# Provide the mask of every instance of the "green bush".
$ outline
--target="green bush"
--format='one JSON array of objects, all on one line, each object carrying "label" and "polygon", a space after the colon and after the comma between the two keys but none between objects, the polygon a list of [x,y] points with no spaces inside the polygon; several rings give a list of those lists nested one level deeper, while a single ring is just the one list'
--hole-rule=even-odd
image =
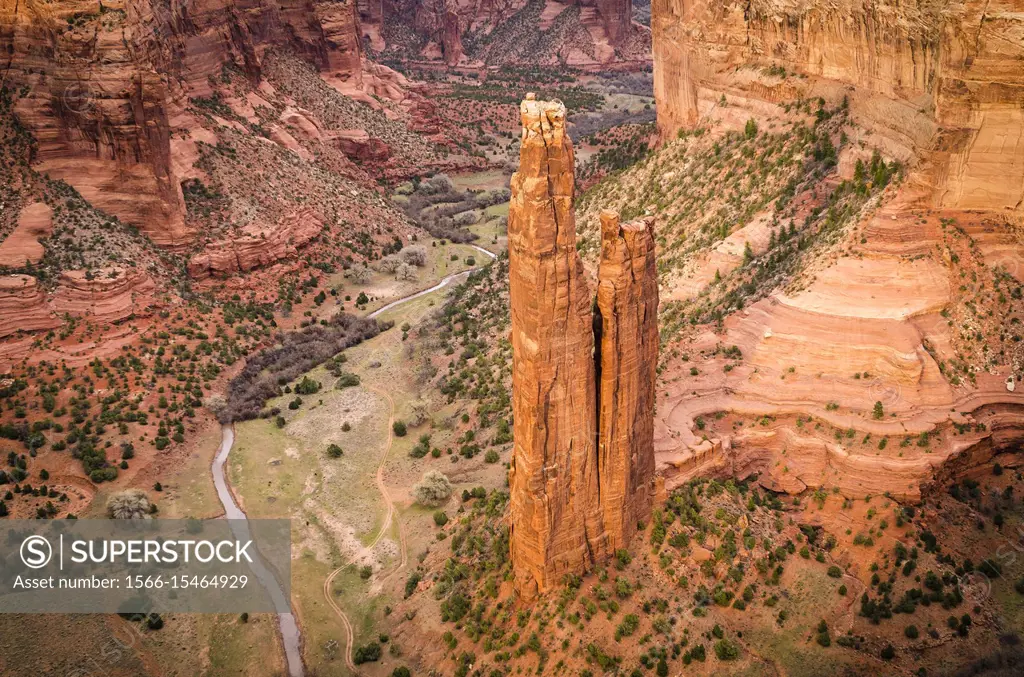
[{"label": "green bush", "polygon": [[331,458],[338,458],[343,455],[343,451],[341,447],[336,444],[332,443],[327,448],[327,455]]},{"label": "green bush", "polygon": [[392,428],[394,435],[398,437],[402,437],[406,436],[407,432],[406,424],[403,421],[397,420],[393,424]]},{"label": "green bush", "polygon": [[358,665],[369,662],[374,662],[379,660],[381,656],[381,647],[377,642],[372,642],[367,644],[357,647],[354,653],[353,658],[354,663]]},{"label": "green bush", "polygon": [[739,657],[739,649],[737,645],[729,640],[723,638],[716,642],[714,646],[715,653],[719,660],[734,660]]},{"label": "green bush", "polygon": [[444,511],[434,511],[433,518],[434,522],[438,527],[442,527],[448,523],[449,519],[447,515]]},{"label": "green bush", "polygon": [[342,371],[335,385],[336,390],[360,385],[361,381],[359,376],[353,373]]},{"label": "green bush", "polygon": [[500,458],[499,453],[495,450],[491,449],[486,452],[484,459],[486,463],[492,464],[498,462]]}]

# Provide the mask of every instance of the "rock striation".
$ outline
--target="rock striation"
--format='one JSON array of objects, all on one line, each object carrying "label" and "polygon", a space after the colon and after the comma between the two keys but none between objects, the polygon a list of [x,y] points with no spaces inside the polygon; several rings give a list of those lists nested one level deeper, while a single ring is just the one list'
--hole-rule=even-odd
[{"label": "rock striation", "polygon": [[225,277],[238,272],[246,272],[260,267],[267,266],[294,255],[323,231],[324,217],[310,208],[288,215],[272,226],[253,225],[246,227],[240,235],[208,244],[202,252],[192,257],[188,264],[188,273],[191,278],[201,280],[213,277]]},{"label": "rock striation", "polygon": [[63,272],[54,291],[49,295],[34,277],[24,274],[0,276],[0,339],[20,332],[30,332],[57,328],[61,326],[65,317],[82,318],[99,323],[116,323],[145,313],[157,304],[156,284],[148,274],[135,268],[104,268],[91,271],[73,270]]},{"label": "rock striation", "polygon": [[657,362],[657,286],[653,237],[649,223],[619,225],[617,216],[608,214],[599,285],[596,323],[592,296],[576,246],[574,210],[574,157],[572,144],[565,130],[565,107],[559,102],[542,102],[530,94],[521,105],[523,129],[519,171],[512,176],[509,220],[510,300],[512,318],[514,455],[511,473],[511,553],[517,591],[528,598],[557,586],[565,574],[581,574],[629,540],[637,522],[650,516],[654,483],[653,430],[654,368]]},{"label": "rock striation", "polygon": [[52,300],[52,309],[60,316],[82,317],[98,322],[116,322],[143,314],[156,303],[156,284],[150,276],[138,269],[107,268],[88,272],[80,270],[66,271],[61,274],[59,284]]},{"label": "rock striation", "polygon": [[599,485],[605,530],[612,550],[628,546],[638,523],[650,517],[654,493],[655,461],[653,450],[655,394],[659,339],[657,316],[659,299],[653,221],[649,219],[620,225],[617,212],[606,210],[601,213],[602,252],[599,266],[595,331],[597,337],[598,427],[598,449]]},{"label": "rock striation", "polygon": [[[704,116],[728,115],[718,104],[725,96],[731,108],[829,94],[827,82],[834,83],[831,99],[848,95],[855,121],[903,151],[902,156],[923,158],[919,180],[930,189],[932,207],[961,209],[997,209],[1024,219],[1024,31],[1024,18],[1018,0],[980,0],[921,2],[842,0],[770,0],[714,2],[707,0],[653,0],[652,21],[658,123],[664,138],[672,138],[680,128],[691,128]],[[787,77],[794,72],[811,78]]]}]

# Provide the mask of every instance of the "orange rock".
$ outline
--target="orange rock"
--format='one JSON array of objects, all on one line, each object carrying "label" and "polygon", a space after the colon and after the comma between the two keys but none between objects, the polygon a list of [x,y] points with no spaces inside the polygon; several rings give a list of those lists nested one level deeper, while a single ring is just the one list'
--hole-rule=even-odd
[{"label": "orange rock", "polygon": [[146,273],[137,269],[108,268],[89,272],[81,270],[65,271],[61,275],[59,284],[53,298],[52,307],[59,316],[85,317],[98,322],[115,322],[143,314],[155,304],[156,284]]},{"label": "orange rock", "polygon": [[18,224],[14,231],[0,244],[0,266],[21,267],[29,263],[35,263],[42,259],[45,250],[38,239],[48,236],[52,230],[52,210],[44,203],[33,203],[22,210],[19,216]]},{"label": "orange rock", "polygon": [[653,416],[655,366],[657,362],[657,288],[653,237],[649,223],[620,225],[612,214],[606,221],[598,297],[599,317],[603,318],[600,339],[600,417],[599,413],[593,300],[575,244],[573,147],[565,131],[565,107],[559,102],[538,102],[531,93],[521,105],[523,128],[519,171],[513,175],[509,219],[509,264],[513,359],[514,456],[511,473],[511,553],[516,591],[528,599],[561,583],[564,574],[581,574],[629,541],[637,521],[649,515],[654,493]]},{"label": "orange rock", "polygon": [[563,575],[581,573],[608,554],[598,501],[594,345],[590,293],[575,245],[574,204],[574,160],[572,144],[565,131],[565,107],[559,103],[535,101],[530,94],[522,106],[523,130],[519,169],[512,177],[508,232],[510,265],[510,298],[514,362],[513,375],[514,456],[511,474],[511,554],[518,592],[529,598],[558,584]]},{"label": "orange rock", "polygon": [[598,335],[599,428],[598,447],[599,481],[605,528],[611,550],[627,547],[639,523],[650,519],[654,489],[653,417],[659,343],[657,316],[659,299],[652,219],[620,225],[617,212],[606,210],[601,213],[602,246],[595,323]]},{"label": "orange rock", "polygon": [[[755,5],[709,1],[653,0],[652,21],[658,125],[664,138],[673,138],[680,128],[693,128],[704,116],[731,116],[740,126],[764,104],[808,96],[816,82],[837,101],[846,94],[856,124],[904,152],[889,155],[924,156],[922,184],[931,187],[933,205],[950,208],[1007,210],[1019,218],[1024,217],[1024,77],[1019,0],[978,0],[930,5],[883,0],[872,2],[809,0],[800,3],[766,0]],[[811,78],[778,77],[767,72],[780,67]],[[729,107],[716,105],[728,93]],[[751,76],[736,77],[738,68]]]}]

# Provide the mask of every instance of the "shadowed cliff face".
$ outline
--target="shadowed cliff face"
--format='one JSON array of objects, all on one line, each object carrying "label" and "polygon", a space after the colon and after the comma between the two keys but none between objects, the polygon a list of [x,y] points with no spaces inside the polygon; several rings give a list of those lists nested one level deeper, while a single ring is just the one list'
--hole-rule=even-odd
[{"label": "shadowed cliff face", "polygon": [[511,553],[518,591],[528,598],[553,588],[567,574],[581,574],[630,541],[638,521],[650,517],[654,474],[653,439],[654,370],[657,362],[657,288],[653,238],[650,223],[619,225],[617,215],[608,213],[597,303],[599,314],[596,360],[593,300],[575,244],[573,148],[565,130],[565,108],[561,103],[535,101],[530,94],[522,104],[523,130],[520,170],[513,175],[509,222],[510,297],[512,321],[513,371],[514,458],[511,476]]},{"label": "shadowed cliff face", "polygon": [[[827,93],[823,80],[851,87],[849,98],[855,121],[885,138],[905,156],[923,159],[920,179],[929,189],[934,207],[1008,210],[1020,218],[1024,211],[1024,56],[1024,17],[1016,0],[981,0],[925,2],[807,1],[796,3],[768,0],[722,2],[655,0],[651,9],[659,125],[666,139],[712,112],[724,96],[743,102],[772,102]],[[786,76],[786,72],[812,76],[810,81]]]}]

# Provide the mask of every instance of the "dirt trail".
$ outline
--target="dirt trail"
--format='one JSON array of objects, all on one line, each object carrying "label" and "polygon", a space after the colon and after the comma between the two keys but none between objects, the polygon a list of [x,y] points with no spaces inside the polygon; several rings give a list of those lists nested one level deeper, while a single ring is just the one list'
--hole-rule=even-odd
[{"label": "dirt trail", "polygon": [[[379,531],[367,547],[368,551],[374,549],[385,536],[394,520],[399,534],[400,560],[399,565],[380,581],[381,586],[398,572],[406,568],[408,561],[405,535],[400,520],[395,519],[395,508],[385,483],[383,473],[394,439],[393,426],[395,419],[395,403],[390,394],[384,390],[366,385],[366,389],[382,397],[388,402],[389,410],[387,425],[387,440],[382,452],[375,476],[376,485],[386,506],[387,511]],[[356,673],[356,667],[353,660],[354,642],[354,634],[351,622],[344,610],[337,604],[332,595],[332,585],[337,575],[353,563],[348,562],[331,572],[324,583],[323,592],[328,604],[342,622],[346,636],[345,663],[351,672]],[[448,276],[432,287],[419,291],[387,304],[369,315],[374,318],[384,312],[438,290],[446,286],[455,279],[475,271],[478,267]],[[495,254],[474,244],[470,246],[484,254],[492,260],[496,258]]]},{"label": "dirt trail", "polygon": [[[386,505],[387,511],[383,522],[377,534],[367,547],[369,551],[377,546],[387,533],[394,519],[395,507],[384,482],[383,473],[394,439],[393,429],[395,409],[394,399],[387,392],[374,387],[366,386],[368,390],[383,397],[388,403],[389,409],[387,424],[388,437],[380,458],[375,477],[377,487]],[[354,642],[354,633],[351,622],[344,610],[337,604],[332,594],[332,585],[337,575],[353,564],[349,561],[331,572],[325,581],[323,588],[324,596],[328,604],[342,622],[346,636],[345,661],[350,671],[356,673],[356,666],[353,660]],[[399,566],[381,581],[382,583],[407,565],[407,554],[404,534],[400,521],[395,520],[398,527],[401,558]]]}]

